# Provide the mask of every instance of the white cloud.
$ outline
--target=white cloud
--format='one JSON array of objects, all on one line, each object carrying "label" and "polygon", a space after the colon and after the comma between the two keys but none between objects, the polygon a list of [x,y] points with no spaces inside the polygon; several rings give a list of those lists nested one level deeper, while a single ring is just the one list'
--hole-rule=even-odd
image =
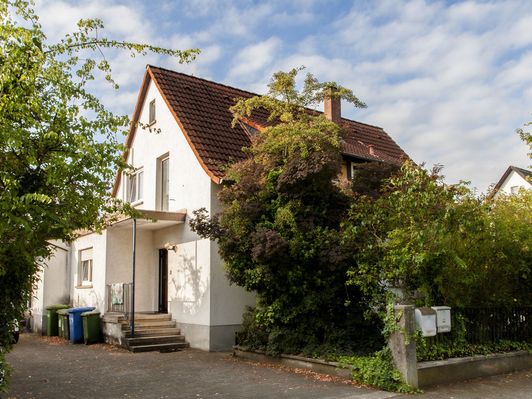
[{"label": "white cloud", "polygon": [[40,17],[40,21],[49,38],[54,41],[60,38],[65,34],[71,32],[76,29],[76,24],[80,19],[99,18],[103,20],[105,27],[105,32],[112,36],[125,37],[133,41],[149,41],[151,37],[151,28],[150,24],[146,22],[141,9],[137,3],[129,3],[129,5],[117,4],[110,0],[98,0],[81,2],[76,4],[64,1],[56,1],[42,0],[37,2],[36,8]]},{"label": "white cloud", "polygon": [[209,25],[208,29],[201,32],[202,38],[204,42],[219,40],[222,37],[237,37],[241,39],[247,36],[252,36],[254,31],[264,23],[269,20],[274,11],[273,6],[267,3],[261,3],[257,4],[252,7],[246,6],[241,7],[235,4],[223,2],[217,2],[215,6],[209,8],[209,15],[213,18],[213,22]]},{"label": "white cloud", "polygon": [[239,51],[232,62],[232,66],[228,74],[228,78],[243,82],[249,81],[250,76],[254,78],[257,74],[269,66],[274,59],[281,45],[281,41],[277,37],[272,37],[268,39],[245,47]]},{"label": "white cloud", "polygon": [[[100,0],[86,1],[75,3],[64,1],[41,0],[37,2],[36,7],[43,29],[51,43],[59,41],[65,34],[77,31],[77,23],[80,19],[101,18],[106,29],[98,34],[112,39],[151,44],[169,48],[186,49],[193,47],[196,42],[196,38],[186,35],[174,34],[170,39],[159,32],[153,20],[146,17],[145,6],[142,2],[132,1],[125,3],[118,3],[112,0]],[[89,88],[111,109],[115,112],[125,114],[131,114],[134,108],[138,90],[145,72],[146,64],[166,65],[175,69],[178,65],[176,60],[148,52],[146,56],[131,58],[128,51],[108,49],[102,49],[103,54],[112,67],[114,80],[120,85],[120,90],[116,91],[101,77],[90,83]],[[195,65],[198,69],[207,64],[216,60],[220,53],[218,46],[212,45],[205,48],[203,55]],[[101,54],[97,53],[89,55],[97,59],[101,59]]]},{"label": "white cloud", "polygon": [[359,76],[343,81],[345,73],[338,73],[336,80],[345,85],[359,83],[355,90],[371,107],[362,112],[362,117],[372,123],[383,126],[415,160],[444,164],[450,181],[469,180],[482,189],[498,178],[498,170],[503,169],[509,164],[527,164],[525,147],[514,133],[514,129],[520,126],[530,112],[530,91],[532,59],[530,52],[514,53],[519,49],[532,47],[531,14],[532,8],[524,2],[465,2],[446,7],[443,2],[405,1],[401,2],[379,2],[377,7],[355,8],[346,16],[335,23],[335,31],[322,41],[335,44],[334,51],[342,55],[349,65],[343,71],[352,71]]},{"label": "white cloud", "polygon": [[[532,3],[526,0],[453,2],[421,0],[383,0],[368,2],[353,1],[347,13],[335,15],[328,7],[346,6],[342,0],[328,4],[315,0],[306,0],[257,2],[246,0],[221,1],[207,0],[191,0],[166,3],[147,14],[145,2],[120,2],[113,0],[99,0],[73,3],[52,0],[39,2],[41,21],[53,39],[72,29],[77,18],[102,17],[111,35],[130,40],[140,40],[176,48],[200,47],[203,52],[194,63],[182,66],[165,57],[153,56],[131,60],[124,54],[110,53],[117,79],[125,89],[112,103],[131,113],[146,63],[154,63],[264,94],[271,73],[303,65],[321,80],[333,80],[352,89],[370,107],[362,111],[344,106],[344,113],[348,117],[381,126],[418,162],[443,163],[449,181],[470,180],[482,190],[496,180],[509,164],[528,165],[525,146],[513,131],[532,118]],[[102,89],[102,95],[112,100],[112,93]]]}]

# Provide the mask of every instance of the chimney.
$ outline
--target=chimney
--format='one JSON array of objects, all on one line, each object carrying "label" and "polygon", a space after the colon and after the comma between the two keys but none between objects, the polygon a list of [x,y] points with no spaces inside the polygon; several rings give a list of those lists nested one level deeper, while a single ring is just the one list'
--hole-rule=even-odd
[{"label": "chimney", "polygon": [[332,95],[336,92],[337,88],[328,88],[324,98],[324,113],[326,118],[331,121],[337,124],[340,124],[341,118],[341,99]]},{"label": "chimney", "polygon": [[368,145],[369,154],[372,156],[375,156],[374,147],[374,146],[370,144],[371,145]]}]

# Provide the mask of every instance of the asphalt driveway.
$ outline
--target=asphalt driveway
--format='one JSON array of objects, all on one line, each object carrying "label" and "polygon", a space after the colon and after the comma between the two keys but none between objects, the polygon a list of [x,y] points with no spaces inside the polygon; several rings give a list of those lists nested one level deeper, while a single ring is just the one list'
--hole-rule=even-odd
[{"label": "asphalt driveway", "polygon": [[118,348],[101,344],[88,346],[82,345],[71,345],[56,337],[46,338],[25,334],[7,357],[9,363],[14,367],[11,389],[6,398],[221,398],[348,398],[377,399],[395,396],[389,393],[356,386],[342,380],[330,381],[324,376],[301,371],[296,372],[235,359],[229,353],[211,353],[189,349],[181,352],[167,353],[154,352],[133,354]]},{"label": "asphalt driveway", "polygon": [[88,346],[82,345],[71,345],[57,337],[45,338],[27,334],[23,334],[19,343],[7,357],[8,361],[14,368],[10,393],[0,398],[236,398],[276,398],[377,399],[393,397],[397,399],[528,399],[532,398],[532,370],[526,370],[515,373],[467,381],[429,389],[421,395],[401,395],[354,385],[348,381],[301,370],[250,362],[234,358],[229,353],[210,353],[190,349],[180,352],[162,354],[157,352],[133,354],[118,348],[102,344]]}]

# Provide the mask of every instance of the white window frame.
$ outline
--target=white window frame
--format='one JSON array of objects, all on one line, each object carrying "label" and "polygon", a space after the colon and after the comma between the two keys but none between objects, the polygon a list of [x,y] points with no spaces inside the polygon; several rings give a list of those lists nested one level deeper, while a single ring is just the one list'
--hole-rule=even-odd
[{"label": "white window frame", "polygon": [[[160,174],[159,178],[160,182],[160,191],[159,195],[160,199],[159,204],[160,210],[165,211],[169,211],[170,193],[170,158],[168,154],[167,156],[161,157],[159,161],[160,163]],[[166,172],[166,177],[164,173],[164,168],[163,166],[166,162],[168,166]],[[166,182],[166,197],[163,189],[165,186],[165,180]]]},{"label": "white window frame", "polygon": [[149,102],[148,111],[148,125],[151,125],[156,123],[156,100],[154,99]]},{"label": "white window frame", "polygon": [[93,247],[89,248],[86,248],[79,251],[78,274],[78,285],[84,287],[92,287],[93,277]]},{"label": "white window frame", "polygon": [[137,203],[143,200],[144,172],[143,167],[137,169],[131,173],[125,173],[125,183],[124,200],[132,204]]}]

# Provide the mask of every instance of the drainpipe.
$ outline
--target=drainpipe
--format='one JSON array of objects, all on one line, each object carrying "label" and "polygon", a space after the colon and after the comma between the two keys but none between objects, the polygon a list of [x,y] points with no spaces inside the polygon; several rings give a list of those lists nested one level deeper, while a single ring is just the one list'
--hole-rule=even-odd
[{"label": "drainpipe", "polygon": [[135,324],[134,326],[135,318],[135,282],[136,260],[136,231],[137,227],[136,220],[134,217],[133,222],[133,237],[132,266],[133,270],[132,277],[132,302],[131,307],[132,313],[130,321],[131,333],[131,337],[135,338]]}]

